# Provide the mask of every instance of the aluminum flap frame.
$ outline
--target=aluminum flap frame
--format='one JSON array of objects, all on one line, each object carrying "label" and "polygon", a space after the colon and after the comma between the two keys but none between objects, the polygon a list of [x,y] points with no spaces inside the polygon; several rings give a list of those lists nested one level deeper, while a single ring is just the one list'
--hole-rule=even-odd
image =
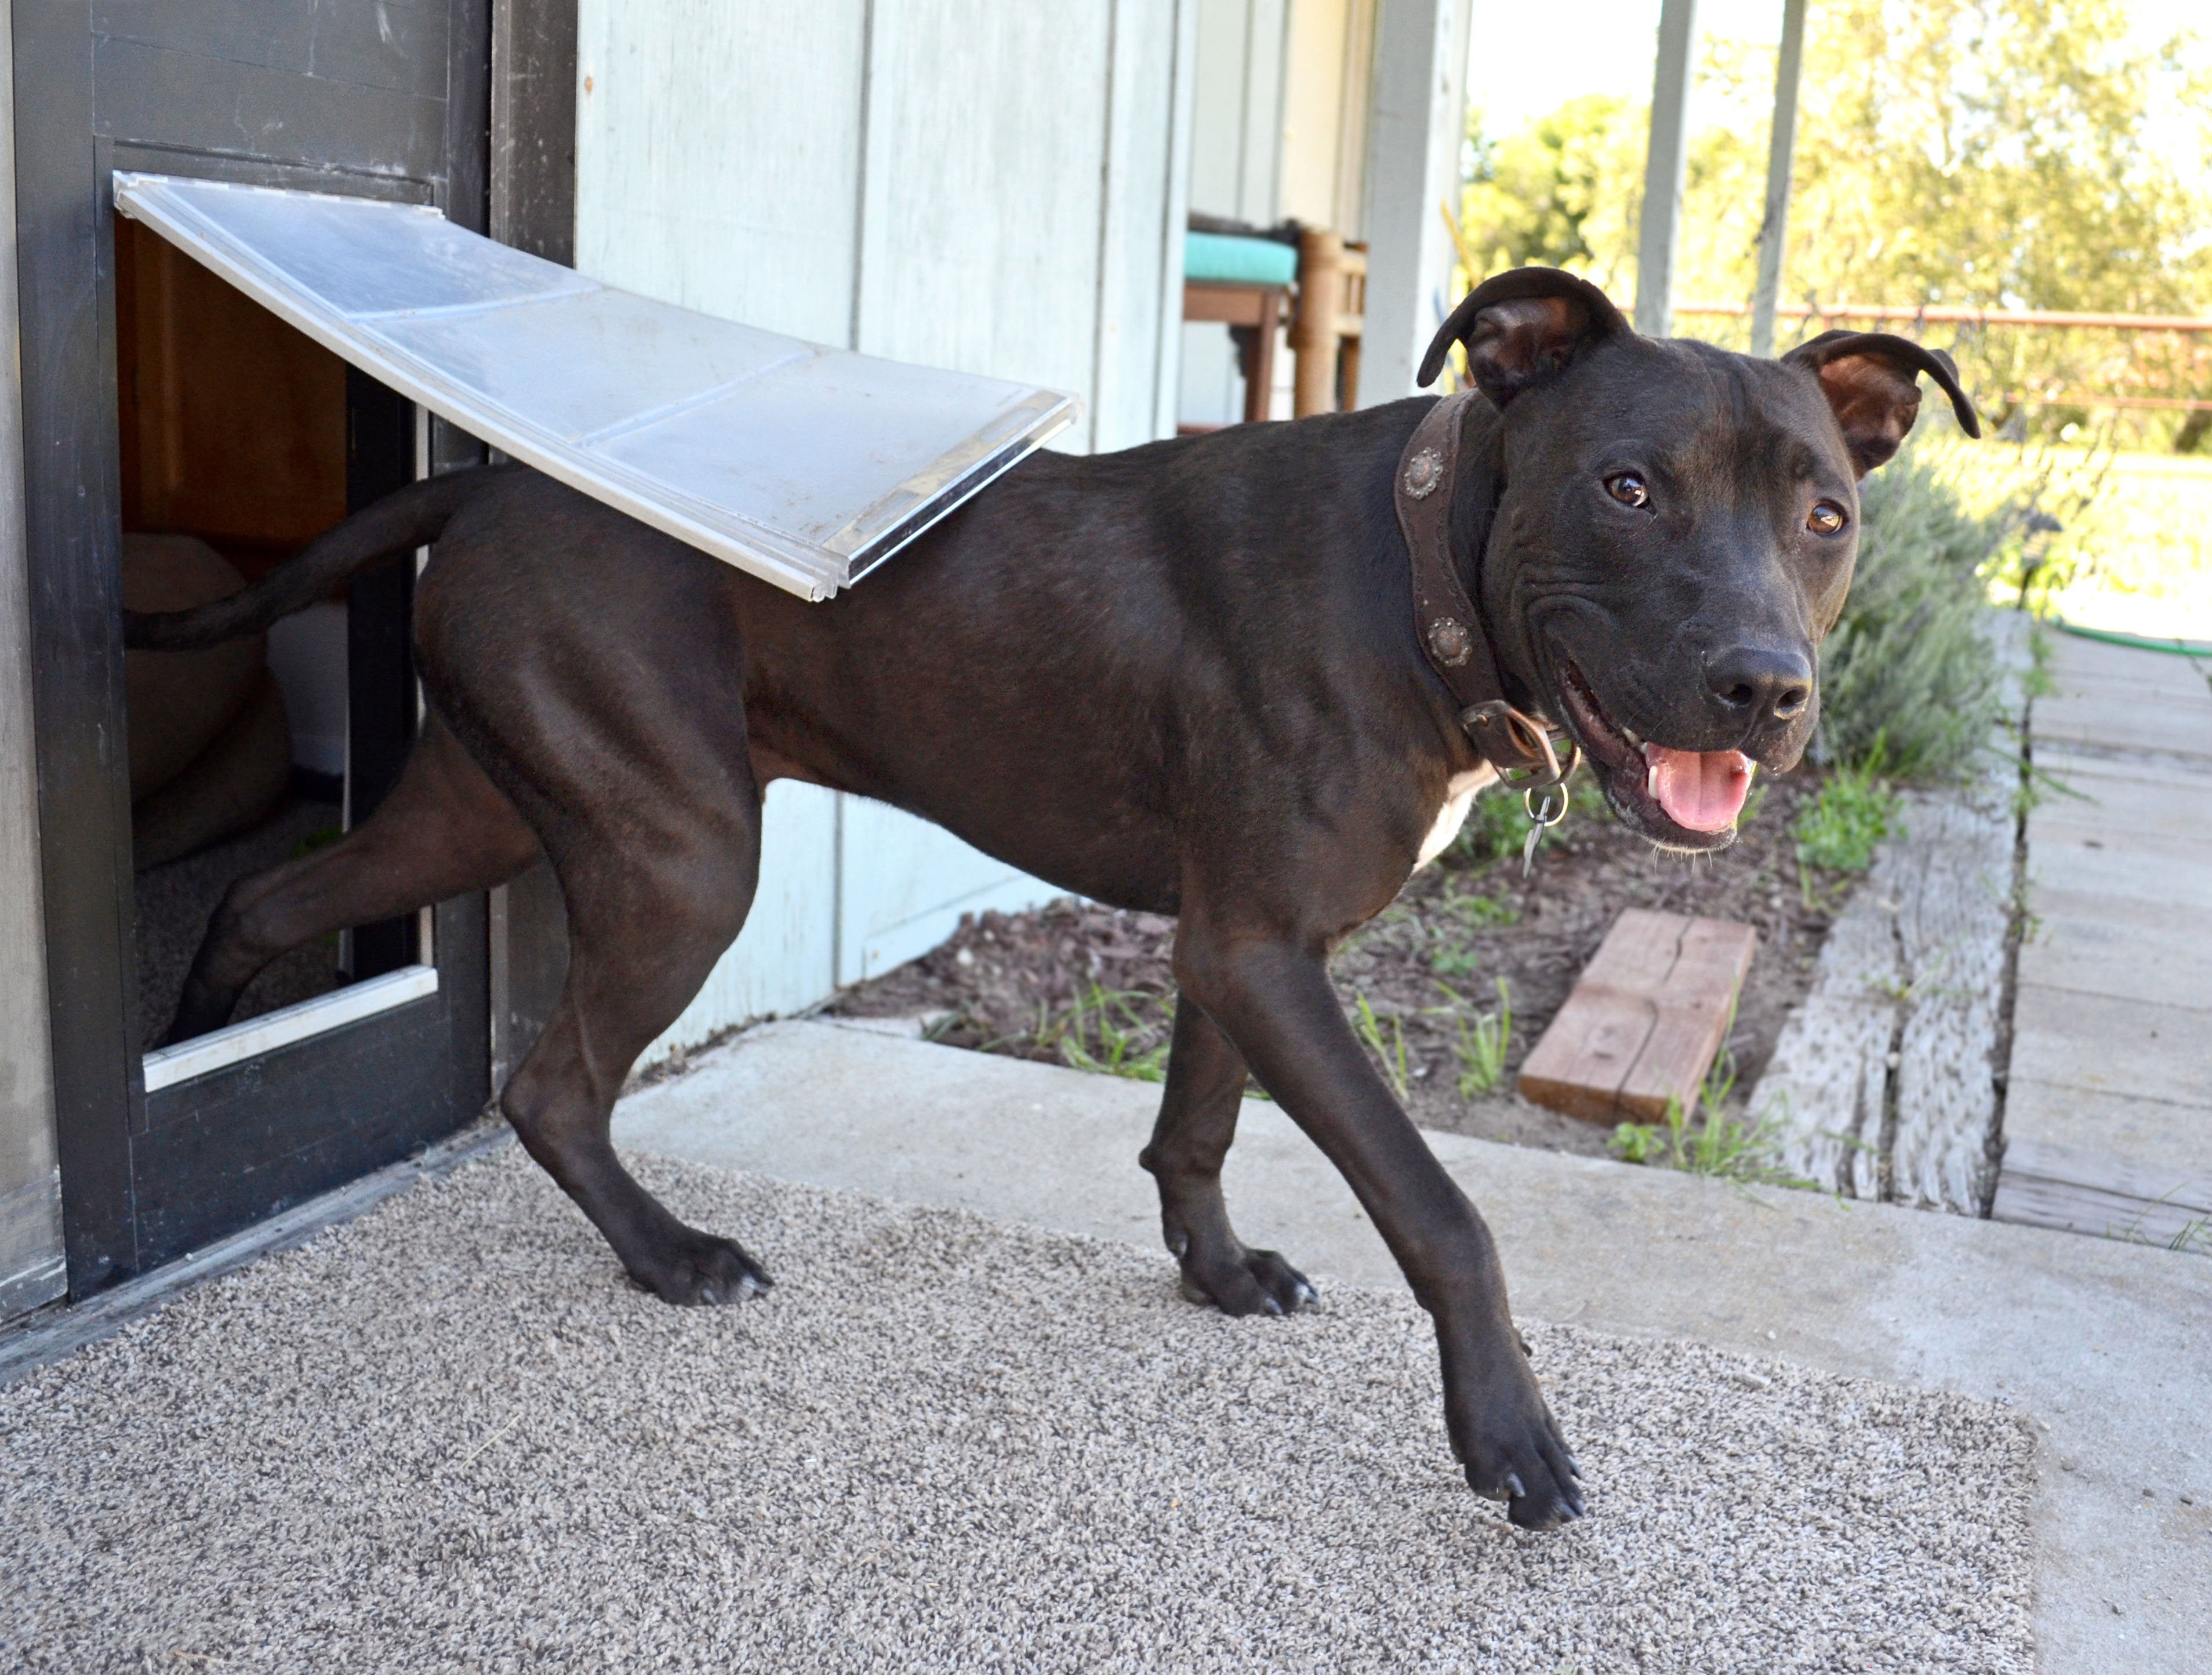
[{"label": "aluminum flap frame", "polygon": [[507,454],[739,568],[811,600],[832,597],[1075,420],[1079,404],[1054,391],[822,347],[627,293],[453,225],[434,209],[326,194],[118,171],[113,189],[118,212],[143,223],[342,358]]}]

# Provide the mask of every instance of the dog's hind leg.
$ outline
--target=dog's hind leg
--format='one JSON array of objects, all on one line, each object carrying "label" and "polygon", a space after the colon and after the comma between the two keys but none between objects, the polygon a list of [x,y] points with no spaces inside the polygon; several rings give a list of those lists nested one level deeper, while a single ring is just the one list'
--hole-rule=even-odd
[{"label": "dog's hind leg", "polygon": [[1177,1002],[1164,1095],[1153,1136],[1139,1159],[1158,1182],[1165,1243],[1180,1263],[1184,1291],[1194,1302],[1211,1302],[1231,1315],[1290,1312],[1316,1299],[1314,1287],[1275,1251],[1246,1248],[1231,1229],[1221,1186],[1221,1170],[1234,1135],[1248,1071],[1237,1049],[1195,1004],[1182,997]]},{"label": "dog's hind leg", "polygon": [[[634,1060],[684,1010],[744,922],[757,881],[762,800],[745,763],[740,721],[733,768],[685,773],[634,799],[591,804],[582,818],[558,821],[547,842],[568,905],[571,955],[565,986],[547,1028],[502,1092],[501,1105],[524,1145],[601,1231],[634,1281],[667,1302],[684,1303],[732,1302],[769,1283],[763,1269],[735,1242],[684,1225],[625,1171],[610,1142],[611,1108]],[[683,712],[670,711],[669,731],[678,731]]]},{"label": "dog's hind leg", "polygon": [[181,1041],[224,1025],[247,984],[275,957],[319,936],[392,917],[511,878],[538,860],[540,847],[529,828],[433,711],[396,785],[370,817],[336,843],[239,881],[230,888],[210,922],[165,1041]]}]

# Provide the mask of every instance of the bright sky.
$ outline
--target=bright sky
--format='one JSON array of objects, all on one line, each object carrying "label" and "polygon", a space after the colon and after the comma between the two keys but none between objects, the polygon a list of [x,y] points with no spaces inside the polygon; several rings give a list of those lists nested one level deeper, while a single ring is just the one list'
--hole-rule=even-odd
[{"label": "bright sky", "polygon": [[[1485,112],[1489,131],[1500,134],[1582,94],[1597,92],[1648,100],[1651,87],[1660,0],[1548,0],[1542,5],[1507,5],[1501,0],[1477,0],[1468,83],[1468,99]],[[1698,21],[1700,35],[1778,42],[1783,0],[1699,0]],[[2138,33],[2158,40],[2184,27],[2208,28],[2203,0],[2132,0]]]}]

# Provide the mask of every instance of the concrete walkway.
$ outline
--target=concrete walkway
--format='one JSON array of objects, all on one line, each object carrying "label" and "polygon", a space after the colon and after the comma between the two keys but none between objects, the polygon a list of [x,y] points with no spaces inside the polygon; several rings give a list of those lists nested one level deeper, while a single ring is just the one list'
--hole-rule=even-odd
[{"label": "concrete walkway", "polygon": [[[2036,1514],[2037,1638],[2041,1667],[2056,1674],[2203,1671],[2212,1656],[2212,1438],[2203,1421],[2212,1380],[2212,1265],[2136,1245],[1780,1190],[1752,1195],[1688,1176],[1437,1134],[1430,1143],[1489,1217],[1523,1315],[1640,1336],[1683,1338],[1826,1369],[2013,1402],[2035,1417],[2042,1443]],[[1159,1234],[1152,1183],[1134,1165],[1157,1106],[1157,1087],[942,1047],[853,1026],[792,1022],[761,1027],[618,1108],[616,1138],[623,1147],[1156,1247]],[[1387,1253],[1340,1180],[1277,1108],[1250,1101],[1226,1179],[1239,1229],[1252,1243],[1279,1247],[1316,1277],[1384,1285],[1400,1283]]]},{"label": "concrete walkway", "polygon": [[[2068,1224],[2066,1195],[2031,1191],[2033,1175],[2077,1178],[2072,1225],[2101,1233],[2100,1184],[2117,1181],[2160,1205],[2143,1215],[2139,1235],[2168,1240],[2212,1210],[2212,687],[2197,660],[2053,634],[2051,667],[2057,690],[2034,699],[2030,714],[2034,767],[2053,779],[2027,821],[2028,922],[2021,942],[2004,1132],[2008,1148],[1994,1212],[2001,1218]],[[2204,1249],[2212,1252],[2212,1224],[2200,1223]]]}]

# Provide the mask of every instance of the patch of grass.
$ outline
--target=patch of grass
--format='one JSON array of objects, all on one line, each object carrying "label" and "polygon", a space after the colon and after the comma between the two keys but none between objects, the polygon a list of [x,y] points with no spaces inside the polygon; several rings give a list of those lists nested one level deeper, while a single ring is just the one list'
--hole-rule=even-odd
[{"label": "patch of grass", "polygon": [[[1379,1017],[1364,992],[1355,995],[1354,1030],[1376,1058],[1387,1080],[1401,1100],[1407,1096],[1410,1085],[1408,1054],[1401,1019],[1395,1014]],[[1382,1025],[1387,1020],[1390,1035],[1386,1041]]]},{"label": "patch of grass", "polygon": [[1057,1016],[1040,1022],[1036,1038],[1037,1046],[1056,1052],[1064,1062],[1074,1068],[1147,1082],[1164,1082],[1170,1050],[1175,1003],[1173,997],[1140,990],[1112,991],[1095,982]]},{"label": "patch of grass", "polygon": [[1791,828],[1802,874],[1809,866],[1855,875],[1868,871],[1880,842],[1899,829],[1897,816],[1898,795],[1884,773],[1887,757],[1886,735],[1876,733],[1869,750],[1856,765],[1839,766],[1831,772],[1817,793],[1802,805]]},{"label": "patch of grass", "polygon": [[1510,1042],[1512,1017],[1510,987],[1502,975],[1495,982],[1500,1004],[1494,1012],[1478,1013],[1456,992],[1439,984],[1455,1004],[1458,1021],[1455,1050],[1460,1066],[1456,1089],[1463,1100],[1491,1093],[1501,1081]]}]

